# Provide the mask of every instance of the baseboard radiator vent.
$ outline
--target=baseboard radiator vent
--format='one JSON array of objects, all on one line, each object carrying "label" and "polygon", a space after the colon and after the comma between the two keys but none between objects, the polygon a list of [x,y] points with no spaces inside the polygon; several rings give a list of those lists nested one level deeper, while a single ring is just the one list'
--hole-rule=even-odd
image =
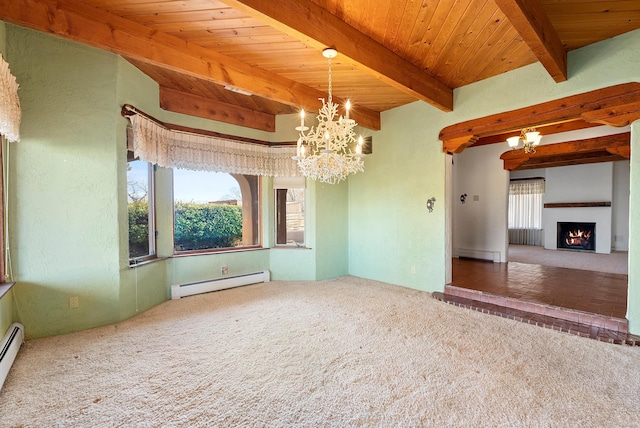
[{"label": "baseboard radiator vent", "polygon": [[1,390],[5,380],[22,344],[24,341],[24,328],[22,324],[18,323],[12,323],[10,326],[0,344],[0,390]]},{"label": "baseboard radiator vent", "polygon": [[270,281],[270,272],[267,270],[234,276],[230,276],[197,282],[175,285],[171,285],[171,299],[177,299],[189,296],[236,287]]},{"label": "baseboard radiator vent", "polygon": [[457,257],[468,258],[482,260],[492,261],[498,264],[501,260],[499,251],[480,250],[470,249],[466,249],[458,248],[456,252]]}]

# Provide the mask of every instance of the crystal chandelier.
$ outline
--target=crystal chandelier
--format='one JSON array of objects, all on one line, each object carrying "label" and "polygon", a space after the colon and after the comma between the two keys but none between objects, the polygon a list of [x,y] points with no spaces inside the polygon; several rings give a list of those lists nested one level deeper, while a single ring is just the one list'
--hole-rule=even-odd
[{"label": "crystal chandelier", "polygon": [[[346,117],[338,116],[338,105],[333,102],[332,95],[332,82],[331,59],[336,57],[337,51],[332,48],[328,48],[323,51],[323,56],[328,59],[328,101],[321,97],[322,104],[317,117],[317,126],[309,128],[304,123],[305,113],[302,109],[300,113],[300,126],[295,128],[299,133],[296,156],[292,157],[297,163],[303,176],[331,184],[335,184],[346,179],[348,175],[364,171],[363,152],[362,154],[363,138],[359,137],[356,144],[354,129],[357,124],[354,120],[349,118],[350,101],[346,102]],[[355,147],[355,152],[351,149]]]},{"label": "crystal chandelier", "polygon": [[533,128],[525,128],[521,130],[520,136],[516,136],[507,138],[507,142],[509,146],[513,149],[517,149],[521,141],[524,148],[524,153],[535,153],[535,147],[539,145],[541,139],[540,132],[538,132]]}]

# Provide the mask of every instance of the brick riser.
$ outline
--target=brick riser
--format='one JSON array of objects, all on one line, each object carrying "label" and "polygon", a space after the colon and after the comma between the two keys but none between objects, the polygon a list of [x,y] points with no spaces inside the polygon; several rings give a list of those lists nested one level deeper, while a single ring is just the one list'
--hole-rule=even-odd
[{"label": "brick riser", "polygon": [[474,290],[466,289],[450,285],[445,285],[445,294],[513,309],[560,319],[572,322],[610,330],[622,333],[628,333],[628,322],[626,319],[616,318],[565,308],[544,304],[526,301],[509,297],[492,294]]}]

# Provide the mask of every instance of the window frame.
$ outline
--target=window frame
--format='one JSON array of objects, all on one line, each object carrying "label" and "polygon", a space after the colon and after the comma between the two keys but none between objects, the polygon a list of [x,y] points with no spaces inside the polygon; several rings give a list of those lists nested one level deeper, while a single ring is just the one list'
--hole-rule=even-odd
[{"label": "window frame", "polygon": [[[148,214],[149,250],[148,254],[137,257],[130,257],[129,234],[127,241],[128,244],[129,266],[134,266],[144,262],[147,262],[158,258],[157,243],[157,238],[158,234],[156,216],[156,176],[157,166],[148,162],[146,162],[134,156],[133,150],[127,150],[127,163],[134,161],[139,161],[147,163],[147,175],[148,191],[147,198]],[[127,217],[127,232],[129,232],[129,224]],[[129,203],[127,194],[127,208]]]},{"label": "window frame", "polygon": [[[274,247],[281,248],[306,248],[307,240],[307,212],[306,207],[307,191],[304,177],[275,177],[273,185],[274,195]],[[286,193],[293,189],[298,189],[302,190],[303,194],[302,218],[303,224],[303,239],[301,243],[295,241],[292,243],[287,242],[283,243],[278,242],[282,232],[281,228],[284,228],[285,241],[287,236],[286,203]],[[281,219],[282,215],[280,211],[280,204],[281,198],[278,194],[285,190],[284,197],[285,206],[284,210],[285,218],[283,224]]]},{"label": "window frame", "polygon": [[[232,247],[209,248],[205,249],[176,250],[175,235],[175,174],[175,168],[172,168],[172,186],[171,190],[172,196],[172,239],[173,257],[179,257],[193,255],[200,255],[229,252],[235,252],[262,249],[262,233],[261,235],[262,223],[261,215],[262,209],[262,177],[245,174],[238,174],[224,173],[231,176],[238,181],[238,177],[256,177],[257,180],[255,188],[257,199],[256,206],[251,208],[251,213],[254,209],[257,217],[255,223],[252,227],[256,229],[253,233],[257,239],[257,243],[248,245],[240,245]],[[243,203],[246,197],[242,193]],[[242,192],[243,186],[238,183]],[[243,220],[245,214],[243,208]],[[244,232],[244,220],[243,222],[243,234]]]}]

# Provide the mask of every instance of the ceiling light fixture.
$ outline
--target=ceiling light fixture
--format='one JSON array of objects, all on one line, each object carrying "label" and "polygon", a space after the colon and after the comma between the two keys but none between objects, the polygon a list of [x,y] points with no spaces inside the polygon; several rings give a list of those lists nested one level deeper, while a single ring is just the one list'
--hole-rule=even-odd
[{"label": "ceiling light fixture", "polygon": [[304,125],[305,115],[304,109],[300,113],[300,126],[295,128],[299,133],[296,156],[292,158],[297,161],[303,176],[326,183],[334,184],[346,179],[348,175],[364,171],[363,152],[363,140],[361,136],[356,140],[354,128],[358,124],[349,117],[350,104],[348,100],[345,107],[346,112],[345,117],[338,115],[338,105],[333,102],[332,95],[332,78],[331,59],[337,57],[337,51],[332,48],[328,48],[323,51],[323,56],[328,59],[328,101],[321,97],[322,106],[317,117],[317,125],[310,128]]},{"label": "ceiling light fixture", "polygon": [[535,147],[538,146],[542,138],[539,131],[538,133],[535,128],[531,127],[532,128],[525,128],[521,130],[520,136],[516,136],[507,138],[507,142],[510,147],[515,150],[518,149],[519,144],[522,142],[525,153],[535,153]]}]

